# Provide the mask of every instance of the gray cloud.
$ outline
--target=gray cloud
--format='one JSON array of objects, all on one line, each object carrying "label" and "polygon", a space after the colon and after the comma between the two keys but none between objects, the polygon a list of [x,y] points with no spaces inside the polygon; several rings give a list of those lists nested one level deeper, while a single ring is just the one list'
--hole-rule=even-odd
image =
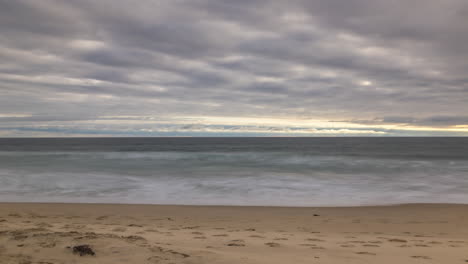
[{"label": "gray cloud", "polygon": [[[104,122],[99,116],[150,116],[175,121],[174,116],[202,116],[275,118],[340,121],[358,125],[380,126],[396,124],[418,127],[451,128],[467,126],[468,70],[468,4],[462,0],[434,1],[333,0],[253,1],[204,0],[152,1],[105,0],[101,1],[25,0],[12,1],[0,0],[0,121],[4,129],[33,127],[41,123],[50,127],[59,125],[81,131],[79,122]],[[118,126],[107,128],[99,126],[103,134],[121,133]],[[214,131],[187,126],[198,133]],[[129,128],[139,129],[137,117]]]}]

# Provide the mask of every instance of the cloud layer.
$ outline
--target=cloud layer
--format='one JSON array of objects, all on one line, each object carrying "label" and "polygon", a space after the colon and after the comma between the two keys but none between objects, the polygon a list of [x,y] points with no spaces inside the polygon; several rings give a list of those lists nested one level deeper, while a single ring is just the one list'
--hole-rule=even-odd
[{"label": "cloud layer", "polygon": [[468,135],[468,14],[468,3],[463,0],[430,1],[426,0],[394,1],[372,0],[298,0],[286,1],[170,0],[152,1],[104,0],[98,1],[20,0],[14,1],[0,0],[0,136],[135,135],[450,135]]}]

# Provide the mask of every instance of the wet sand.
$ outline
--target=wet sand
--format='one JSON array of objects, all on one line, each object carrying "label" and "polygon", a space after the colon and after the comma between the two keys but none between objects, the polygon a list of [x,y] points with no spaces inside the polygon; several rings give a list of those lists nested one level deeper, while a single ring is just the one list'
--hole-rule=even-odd
[{"label": "wet sand", "polygon": [[[2,203],[0,207],[0,264],[37,264],[86,263],[94,264],[143,263],[256,263],[280,264],[302,263],[468,263],[468,205],[438,204],[414,204],[393,206],[312,208],[272,207],[194,206],[78,204]],[[88,245],[94,254],[87,254],[73,249],[81,245]]]}]

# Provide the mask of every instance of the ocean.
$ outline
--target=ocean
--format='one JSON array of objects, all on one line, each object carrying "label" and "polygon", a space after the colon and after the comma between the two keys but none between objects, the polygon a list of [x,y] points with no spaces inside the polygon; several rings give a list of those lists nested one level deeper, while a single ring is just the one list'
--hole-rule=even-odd
[{"label": "ocean", "polygon": [[64,202],[212,205],[310,206],[347,206],[410,203],[468,203],[468,138],[341,138],[18,138],[0,139],[0,202]]}]

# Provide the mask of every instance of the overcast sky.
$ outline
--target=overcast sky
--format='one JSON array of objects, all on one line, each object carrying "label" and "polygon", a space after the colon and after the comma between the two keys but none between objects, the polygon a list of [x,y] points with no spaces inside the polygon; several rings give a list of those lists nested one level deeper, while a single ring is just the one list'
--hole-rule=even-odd
[{"label": "overcast sky", "polygon": [[0,137],[25,136],[341,136],[424,136],[431,135],[468,136],[468,0],[296,0],[280,1],[244,0],[166,0],[151,1],[108,0],[0,0]]}]

